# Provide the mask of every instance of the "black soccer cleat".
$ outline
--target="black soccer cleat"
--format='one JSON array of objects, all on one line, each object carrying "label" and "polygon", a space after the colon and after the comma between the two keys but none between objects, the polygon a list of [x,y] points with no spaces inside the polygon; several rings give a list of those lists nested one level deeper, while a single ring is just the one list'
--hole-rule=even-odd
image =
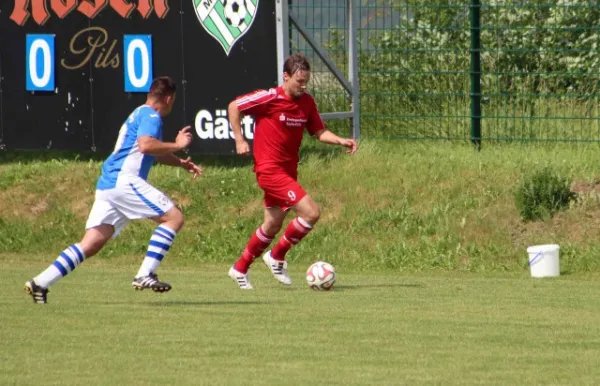
[{"label": "black soccer cleat", "polygon": [[33,302],[39,304],[47,304],[47,294],[50,290],[37,285],[33,280],[29,280],[31,281],[26,282],[24,288],[27,294],[32,295]]},{"label": "black soccer cleat", "polygon": [[168,292],[173,287],[168,283],[159,281],[156,274],[153,273],[149,275],[133,279],[132,284],[135,290],[139,290],[150,289],[156,292]]}]

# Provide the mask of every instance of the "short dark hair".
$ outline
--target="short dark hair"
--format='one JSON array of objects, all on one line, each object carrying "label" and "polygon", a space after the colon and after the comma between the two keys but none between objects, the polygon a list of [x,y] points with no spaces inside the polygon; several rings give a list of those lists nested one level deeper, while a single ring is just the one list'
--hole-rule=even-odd
[{"label": "short dark hair", "polygon": [[287,57],[284,63],[283,71],[292,77],[296,72],[301,71],[310,71],[310,64],[308,60],[304,55],[298,53]]},{"label": "short dark hair", "polygon": [[166,76],[161,76],[163,77],[158,77],[153,80],[148,93],[148,96],[154,98],[159,99],[174,95],[176,91],[176,85],[174,81],[170,77]]}]

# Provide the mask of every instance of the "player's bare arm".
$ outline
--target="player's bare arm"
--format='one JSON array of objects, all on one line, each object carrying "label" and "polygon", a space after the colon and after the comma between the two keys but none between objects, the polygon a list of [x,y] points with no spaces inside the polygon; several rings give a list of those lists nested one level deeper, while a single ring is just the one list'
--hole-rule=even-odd
[{"label": "player's bare arm", "polygon": [[[132,287],[138,290],[149,289],[156,292],[166,292],[172,289],[169,283],[160,281],[155,273],[184,224],[183,215],[168,196],[147,182],[148,174],[152,165],[147,162],[156,157],[165,163],[178,165],[194,173],[202,172],[190,159],[183,160],[171,154],[188,146],[192,139],[189,126],[180,130],[174,142],[165,143],[155,138],[162,138],[163,134],[162,118],[170,114],[175,100],[176,84],[170,77],[158,77],[152,81],[145,104],[138,107],[130,114],[121,127],[114,150],[104,161],[101,174],[97,182],[94,202],[85,227],[86,231],[80,242],[67,247],[49,267],[38,275],[25,283],[25,290],[37,304],[47,304],[48,287],[65,276],[79,265],[100,251],[110,238],[116,237],[131,219],[150,219],[159,223],[149,241],[146,255],[138,272],[132,280]],[[133,146],[132,138],[136,138],[138,146]]]},{"label": "player's bare arm", "polygon": [[236,101],[232,101],[228,107],[228,116],[234,135],[236,147],[236,153],[240,155],[248,155],[250,152],[249,144],[245,139],[242,133],[241,122],[243,115],[238,109]]},{"label": "player's bare arm", "polygon": [[156,160],[158,163],[170,166],[181,166],[182,159],[178,157],[173,154],[169,154],[165,155],[162,155],[156,156]]},{"label": "player's bare arm", "polygon": [[202,175],[202,168],[197,165],[192,161],[190,157],[188,157],[185,159],[180,158],[172,154],[156,156],[156,160],[160,163],[166,165],[178,167],[181,167],[186,170],[190,173],[193,173],[193,178],[195,178]]},{"label": "player's bare arm", "polygon": [[332,132],[327,129],[322,129],[315,134],[316,138],[320,141],[324,143],[335,145],[339,145],[348,148],[347,152],[351,155],[355,154],[358,148],[358,146],[355,140],[350,138],[343,138],[338,136]]},{"label": "player's bare arm", "polygon": [[203,172],[201,167],[200,167],[193,162],[189,156],[187,159],[181,159],[181,164],[180,166],[188,171],[188,172],[193,174],[194,179],[202,175]]},{"label": "player's bare arm", "polygon": [[188,147],[192,140],[192,135],[190,131],[191,126],[187,126],[180,130],[176,138],[175,142],[163,142],[150,136],[143,136],[138,138],[138,143],[140,152],[149,155],[160,156],[174,153]]}]

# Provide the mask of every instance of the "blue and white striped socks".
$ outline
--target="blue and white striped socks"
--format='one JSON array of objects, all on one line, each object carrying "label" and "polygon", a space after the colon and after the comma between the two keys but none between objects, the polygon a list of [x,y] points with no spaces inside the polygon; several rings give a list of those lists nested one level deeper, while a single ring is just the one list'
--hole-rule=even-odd
[{"label": "blue and white striped socks", "polygon": [[69,247],[60,253],[59,257],[44,271],[33,279],[36,284],[44,288],[47,288],[59,279],[65,276],[76,268],[80,264],[84,261],[85,256],[79,244],[74,244]]},{"label": "blue and white striped socks", "polygon": [[[79,244],[74,244],[65,249],[47,269],[33,279],[36,284],[46,289],[61,278],[65,276],[72,271],[84,261],[86,257]],[[158,267],[170,248],[176,236],[176,232],[168,227],[160,224],[155,230],[150,240],[146,256],[136,277],[148,276],[153,273]]]},{"label": "blue and white striped socks", "polygon": [[146,256],[136,276],[136,278],[147,276],[155,272],[164,257],[167,253],[175,239],[176,233],[177,232],[161,224],[155,230],[150,240]]}]

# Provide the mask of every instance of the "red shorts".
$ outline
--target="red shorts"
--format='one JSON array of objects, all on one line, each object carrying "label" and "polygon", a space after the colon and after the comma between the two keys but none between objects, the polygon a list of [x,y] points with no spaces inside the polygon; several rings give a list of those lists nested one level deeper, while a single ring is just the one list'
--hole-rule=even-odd
[{"label": "red shorts", "polygon": [[279,207],[284,211],[294,206],[306,195],[306,191],[302,187],[297,181],[295,175],[277,171],[278,172],[256,172],[257,183],[264,192],[264,203],[265,207]]}]

